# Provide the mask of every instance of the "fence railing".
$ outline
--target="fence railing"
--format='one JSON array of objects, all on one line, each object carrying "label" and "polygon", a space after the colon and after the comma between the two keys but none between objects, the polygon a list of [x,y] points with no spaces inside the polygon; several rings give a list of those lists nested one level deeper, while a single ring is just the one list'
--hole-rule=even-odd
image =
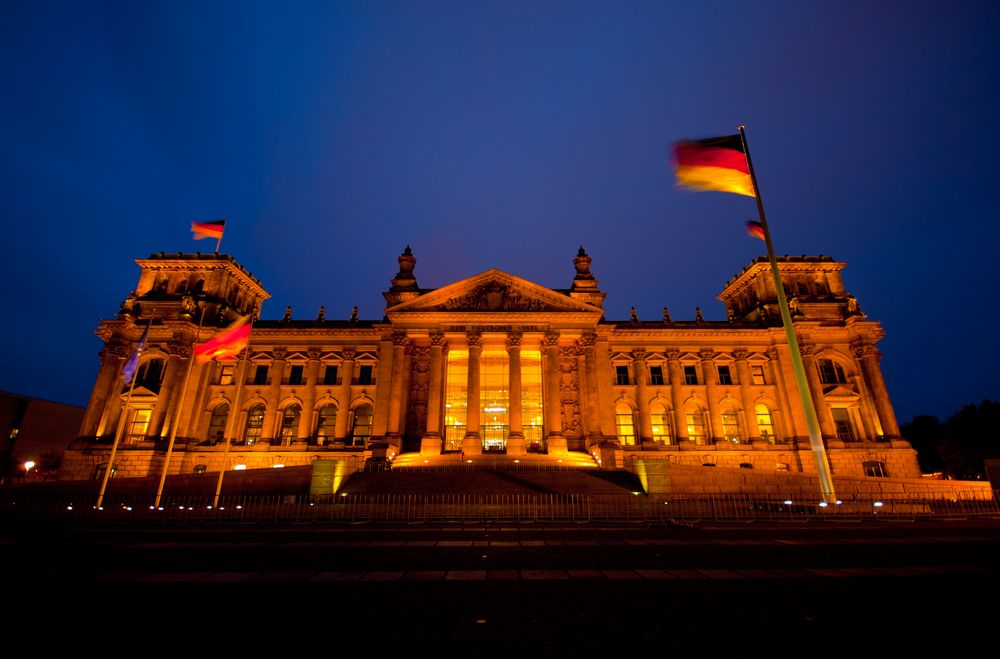
[{"label": "fence railing", "polygon": [[27,524],[174,524],[419,522],[470,521],[474,522],[757,521],[793,521],[853,519],[891,519],[1000,517],[1000,491],[990,499],[963,498],[959,493],[948,497],[913,497],[890,499],[853,499],[827,505],[805,500],[764,498],[741,494],[685,496],[645,495],[328,495],[319,498],[305,495],[223,497],[214,509],[210,497],[197,496],[164,498],[159,508],[153,508],[148,497],[107,497],[101,509],[95,508],[93,497],[20,494],[4,493],[0,498],[0,521]]}]

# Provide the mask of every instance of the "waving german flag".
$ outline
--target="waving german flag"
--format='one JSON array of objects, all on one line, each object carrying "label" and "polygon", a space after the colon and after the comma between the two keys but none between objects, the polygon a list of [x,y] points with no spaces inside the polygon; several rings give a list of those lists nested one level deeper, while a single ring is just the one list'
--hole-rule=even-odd
[{"label": "waving german flag", "polygon": [[225,223],[225,219],[221,220],[204,222],[192,222],[191,227],[194,239],[198,240],[208,238],[221,239],[223,236]]},{"label": "waving german flag", "polygon": [[677,142],[674,148],[674,164],[679,185],[690,189],[729,192],[749,196],[755,196],[741,136],[738,134],[715,138]]},{"label": "waving german flag", "polygon": [[194,349],[195,360],[199,363],[205,363],[214,359],[226,359],[236,357],[242,350],[248,346],[250,332],[249,315],[239,319],[213,338],[203,343],[196,345]]}]

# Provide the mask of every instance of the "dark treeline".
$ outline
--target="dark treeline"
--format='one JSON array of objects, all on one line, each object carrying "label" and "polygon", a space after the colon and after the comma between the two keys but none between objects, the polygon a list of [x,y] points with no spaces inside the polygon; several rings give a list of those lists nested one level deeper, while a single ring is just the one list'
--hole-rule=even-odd
[{"label": "dark treeline", "polygon": [[936,417],[927,415],[918,416],[901,428],[902,434],[917,451],[921,469],[926,473],[941,472],[948,478],[974,480],[986,478],[984,460],[991,458],[1000,458],[1000,402],[986,400],[979,405],[971,404],[963,407],[943,423]]}]

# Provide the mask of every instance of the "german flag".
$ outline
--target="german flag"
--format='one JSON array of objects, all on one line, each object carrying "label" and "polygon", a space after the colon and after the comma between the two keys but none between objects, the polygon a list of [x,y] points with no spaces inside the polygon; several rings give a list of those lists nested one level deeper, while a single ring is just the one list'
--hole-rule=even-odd
[{"label": "german flag", "polygon": [[677,142],[674,148],[674,162],[679,185],[690,189],[729,192],[749,196],[755,196],[741,136],[738,134],[715,138]]},{"label": "german flag", "polygon": [[194,239],[198,240],[208,238],[221,239],[223,236],[225,220],[221,220],[206,222],[192,222],[191,228],[194,234]]},{"label": "german flag", "polygon": [[245,316],[236,321],[219,334],[205,342],[195,346],[194,355],[197,363],[202,364],[215,359],[227,359],[236,357],[242,350],[248,346],[250,331],[250,327],[248,323],[250,316]]}]

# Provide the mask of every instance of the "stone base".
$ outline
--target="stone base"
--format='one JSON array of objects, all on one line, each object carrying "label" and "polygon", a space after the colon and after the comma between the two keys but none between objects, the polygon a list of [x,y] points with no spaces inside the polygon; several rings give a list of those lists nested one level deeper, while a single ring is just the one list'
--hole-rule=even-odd
[{"label": "stone base", "polygon": [[463,438],[462,447],[463,453],[467,456],[478,455],[482,455],[482,441],[478,433],[469,433]]},{"label": "stone base", "polygon": [[423,456],[433,455],[434,456],[441,454],[443,446],[442,438],[437,434],[432,434],[428,433],[421,438],[420,453]]},{"label": "stone base", "polygon": [[526,441],[522,433],[509,433],[506,444],[506,452],[508,456],[522,456],[526,455]]},{"label": "stone base", "polygon": [[546,441],[546,447],[549,455],[562,455],[568,452],[568,446],[566,438],[560,434],[550,434]]},{"label": "stone base", "polygon": [[397,433],[390,433],[384,437],[384,441],[398,450],[401,449],[402,443],[402,437]]}]

